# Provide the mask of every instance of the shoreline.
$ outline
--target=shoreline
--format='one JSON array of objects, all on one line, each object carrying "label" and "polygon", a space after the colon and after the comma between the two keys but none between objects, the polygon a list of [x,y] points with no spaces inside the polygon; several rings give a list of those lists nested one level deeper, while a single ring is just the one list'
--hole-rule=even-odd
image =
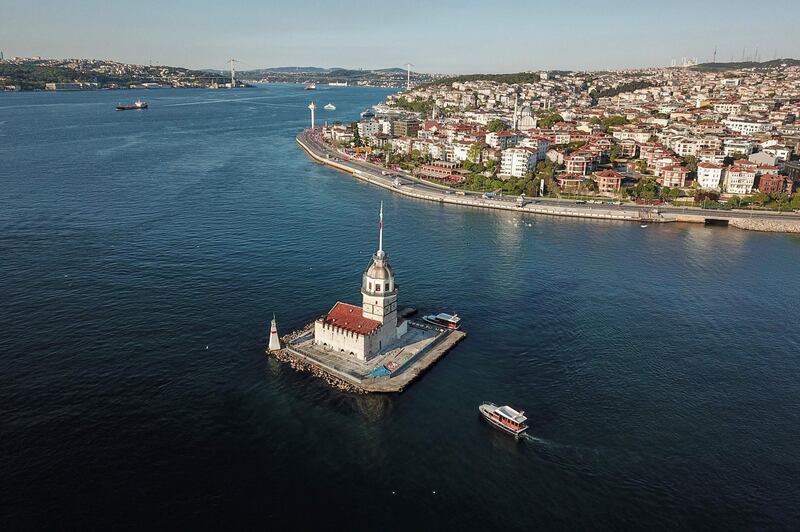
[{"label": "shoreline", "polygon": [[627,205],[620,209],[608,208],[581,207],[562,203],[537,202],[519,206],[512,202],[486,199],[479,195],[454,196],[451,191],[441,188],[434,192],[435,184],[426,185],[427,191],[421,192],[413,189],[413,185],[394,186],[389,179],[355,167],[352,163],[328,159],[311,147],[305,131],[295,137],[296,142],[310,158],[316,162],[349,174],[357,179],[402,195],[424,200],[476,208],[484,208],[554,216],[646,223],[663,223],[678,222],[713,225],[717,222],[739,229],[761,232],[792,233],[800,233],[800,215],[795,214],[738,212],[733,213],[722,211],[702,212],[695,208],[660,208]]}]

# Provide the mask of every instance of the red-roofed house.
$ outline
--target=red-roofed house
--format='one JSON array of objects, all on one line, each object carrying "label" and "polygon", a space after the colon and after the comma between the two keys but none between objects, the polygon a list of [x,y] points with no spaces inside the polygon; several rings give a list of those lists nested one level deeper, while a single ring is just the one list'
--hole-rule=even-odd
[{"label": "red-roofed house", "polygon": [[686,167],[678,165],[673,165],[661,168],[661,185],[667,187],[679,187],[681,188],[686,186],[686,181],[690,172]]},{"label": "red-roofed house", "polygon": [[599,192],[605,194],[610,193],[614,193],[620,190],[624,176],[620,173],[613,170],[606,170],[594,173],[592,179],[597,183]]}]

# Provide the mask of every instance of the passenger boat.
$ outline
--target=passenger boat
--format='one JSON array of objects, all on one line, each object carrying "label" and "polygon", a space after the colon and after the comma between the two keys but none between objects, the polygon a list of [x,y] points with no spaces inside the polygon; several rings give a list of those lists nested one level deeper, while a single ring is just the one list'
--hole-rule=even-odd
[{"label": "passenger boat", "polygon": [[142,100],[138,100],[132,104],[120,104],[115,107],[119,111],[130,110],[134,110],[147,109],[149,105],[145,102],[140,101]]},{"label": "passenger boat", "polygon": [[328,104],[324,106],[324,109],[331,111],[336,110],[336,106],[334,104],[330,103],[328,103]]},{"label": "passenger boat", "polygon": [[375,117],[375,113],[370,109],[366,109],[359,115],[363,118],[373,118]]},{"label": "passenger boat", "polygon": [[315,90],[316,88],[316,84],[312,82],[305,85],[305,90]]},{"label": "passenger boat", "polygon": [[517,411],[509,406],[498,406],[490,402],[485,402],[479,406],[479,410],[483,418],[497,428],[515,436],[518,437],[529,428],[525,423],[526,419],[523,411]]},{"label": "passenger boat", "polygon": [[459,329],[461,318],[454,314],[452,315],[444,313],[440,313],[436,315],[429,315],[423,316],[423,320],[431,324],[441,327],[452,329]]}]

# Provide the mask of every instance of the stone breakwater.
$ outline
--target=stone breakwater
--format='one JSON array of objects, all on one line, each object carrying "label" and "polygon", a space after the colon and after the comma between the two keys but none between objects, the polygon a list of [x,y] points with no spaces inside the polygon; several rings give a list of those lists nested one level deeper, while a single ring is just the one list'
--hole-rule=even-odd
[{"label": "stone breakwater", "polygon": [[773,232],[800,233],[800,222],[791,220],[769,220],[761,219],[735,218],[730,220],[729,225],[740,229],[765,232]]},{"label": "stone breakwater", "polygon": [[268,354],[274,357],[281,362],[287,363],[296,371],[309,373],[313,376],[322,380],[330,386],[341,391],[357,394],[366,394],[366,391],[337,377],[332,375],[318,366],[307,362],[300,359],[285,349],[282,349],[274,352],[267,351]]},{"label": "stone breakwater", "polygon": [[[266,350],[266,354],[273,357],[280,362],[288,363],[293,370],[300,372],[306,372],[322,380],[330,386],[341,391],[358,394],[367,394],[366,390],[347,382],[336,376],[331,374],[315,364],[312,364],[296,356],[285,348],[275,351]],[[285,346],[310,332],[314,328],[314,323],[312,322],[302,328],[285,335],[281,337],[281,344]]]}]

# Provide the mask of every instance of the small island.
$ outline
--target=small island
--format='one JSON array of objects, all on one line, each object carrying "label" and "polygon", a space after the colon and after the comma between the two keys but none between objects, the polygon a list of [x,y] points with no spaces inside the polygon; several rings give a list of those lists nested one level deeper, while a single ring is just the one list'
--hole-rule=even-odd
[{"label": "small island", "polygon": [[267,350],[280,361],[290,362],[295,369],[309,371],[342,390],[359,393],[381,392],[385,393],[400,392],[465,337],[465,333],[455,328],[409,319],[410,312],[398,311],[397,305],[399,288],[383,247],[383,209],[381,204],[379,228],[379,246],[361,280],[362,307],[337,301],[330,311],[302,329],[284,337],[284,348]]}]

